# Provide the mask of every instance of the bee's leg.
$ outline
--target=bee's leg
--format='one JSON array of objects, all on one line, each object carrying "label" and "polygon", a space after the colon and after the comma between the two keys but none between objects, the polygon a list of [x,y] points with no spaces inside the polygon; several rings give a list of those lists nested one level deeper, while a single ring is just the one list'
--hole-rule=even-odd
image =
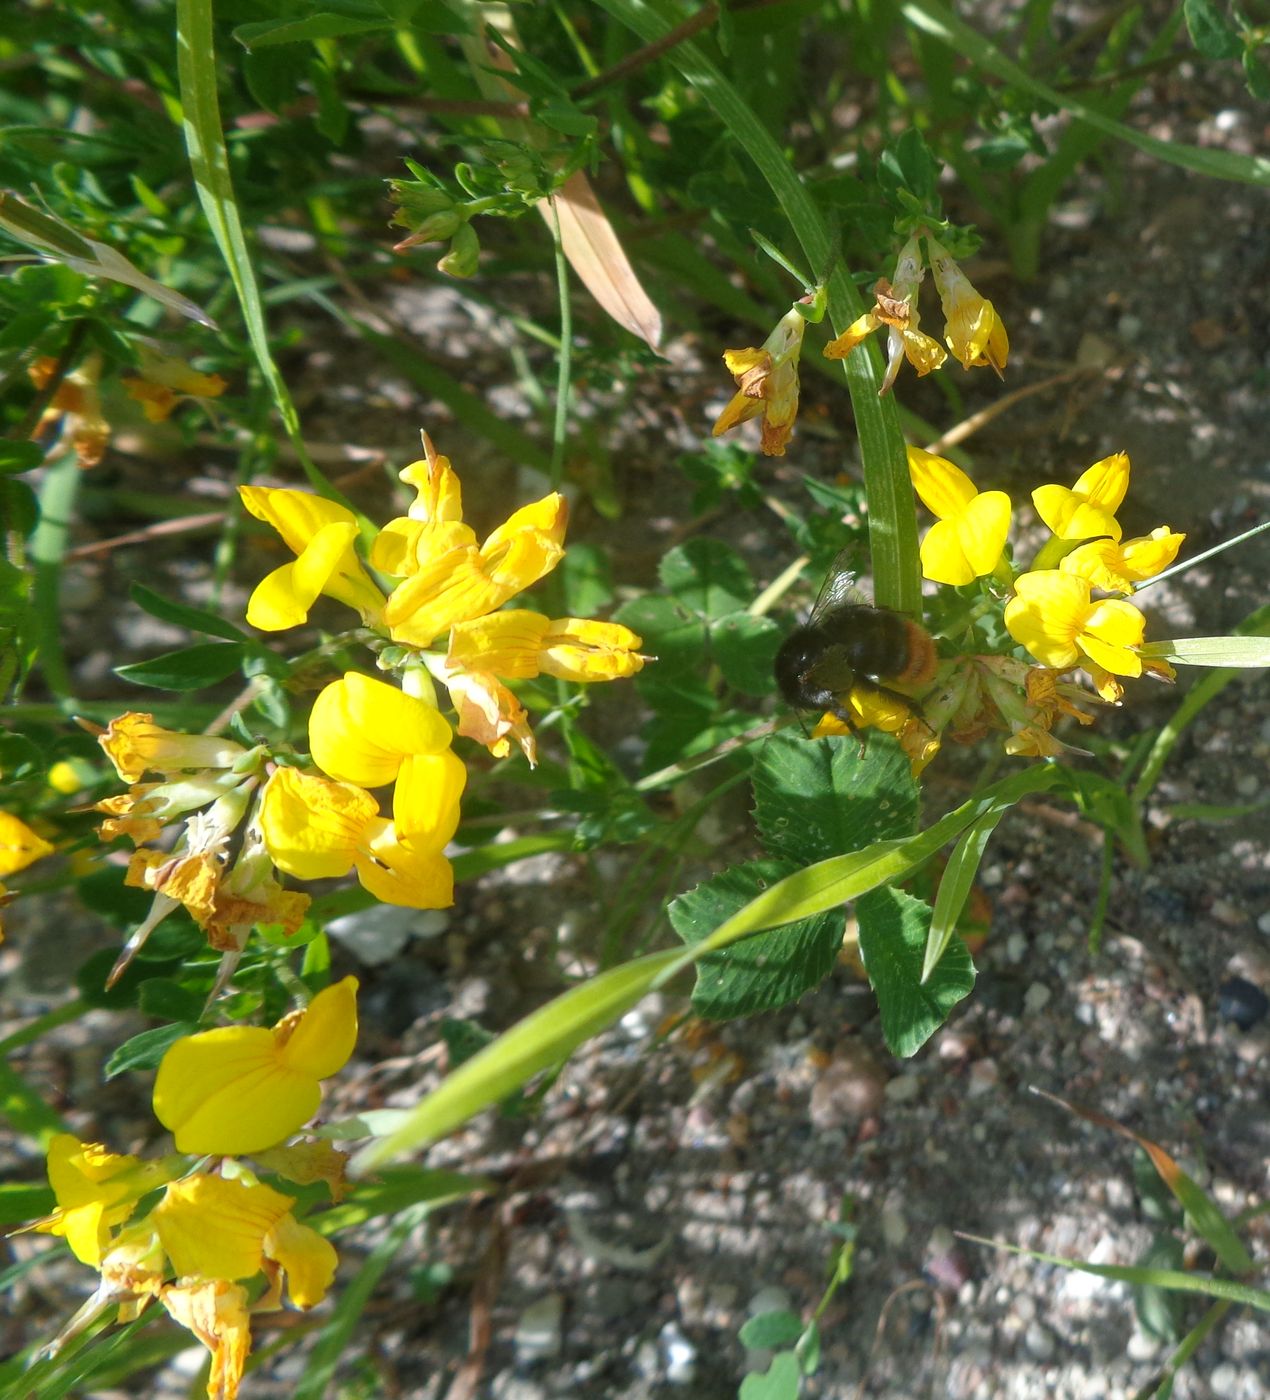
[{"label": "bee's leg", "polygon": [[858,737],[859,741],[859,756],[863,759],[867,748],[867,730],[860,728],[856,723],[852,714],[845,706],[836,705],[829,711],[844,724],[850,733]]}]

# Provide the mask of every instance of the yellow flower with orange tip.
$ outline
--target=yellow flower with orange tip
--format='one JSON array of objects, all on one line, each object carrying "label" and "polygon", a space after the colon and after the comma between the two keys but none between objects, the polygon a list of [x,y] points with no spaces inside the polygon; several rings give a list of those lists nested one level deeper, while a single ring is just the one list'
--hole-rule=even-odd
[{"label": "yellow flower with orange tip", "polygon": [[827,345],[823,354],[830,359],[842,359],[882,326],[887,328],[887,365],[879,395],[885,394],[892,386],[905,357],[921,377],[942,366],[947,356],[944,348],[935,340],[921,331],[917,299],[924,272],[918,237],[914,236],[904,246],[899,255],[892,280],[880,279],[875,286],[875,306],[851,324],[845,332]]},{"label": "yellow flower with orange tip", "polygon": [[[39,426],[41,430],[65,414],[65,428],[81,469],[90,469],[100,462],[110,441],[111,425],[104,415],[99,390],[102,361],[99,353],[93,352],[61,380],[41,418]],[[54,357],[40,357],[29,367],[28,374],[37,389],[43,389],[51,382],[59,363]]]},{"label": "yellow flower with orange tip", "polygon": [[1118,452],[1096,463],[1085,471],[1070,489],[1057,484],[1042,485],[1033,491],[1032,498],[1037,513],[1056,538],[1066,541],[1089,539],[1096,536],[1108,536],[1114,541],[1120,541],[1122,530],[1114,515],[1127,493],[1131,464],[1126,453]]},{"label": "yellow flower with orange tip", "polygon": [[320,594],[330,596],[358,611],[368,626],[382,621],[385,598],[364,569],[354,549],[359,527],[351,510],[308,491],[240,485],[239,494],[249,512],[274,528],[297,558],[270,573],[256,586],[247,605],[247,622],[263,631],[279,631],[302,624]]},{"label": "yellow flower with orange tip", "polygon": [[348,977],[318,993],[306,1009],[288,1014],[272,1028],[232,1026],[199,1033],[177,1040],[164,1055],[155,1083],[153,1099],[155,1115],[174,1135],[178,1152],[221,1155],[247,1154],[275,1146],[314,1116],[321,1099],[320,1081],[338,1072],[351,1056],[357,1035],[356,978]]},{"label": "yellow flower with orange tip", "polygon": [[290,768],[278,768],[266,783],[261,802],[260,820],[265,846],[277,867],[302,879],[337,878],[355,869],[360,883],[381,902],[415,908],[445,908],[453,902],[453,873],[449,861],[440,853],[457,824],[459,791],[440,786],[397,793],[395,800],[407,829],[426,834],[417,840],[404,838],[392,822],[380,817],[376,800],[361,788]]},{"label": "yellow flower with orange tip", "polygon": [[98,742],[111,760],[121,780],[128,783],[137,783],[146,772],[157,772],[165,775],[207,769],[229,769],[248,752],[240,743],[220,737],[188,734],[169,730],[155,723],[150,713],[128,712],[112,720],[104,733],[99,733]]},{"label": "yellow flower with orange tip", "polygon": [[845,699],[845,707],[853,720],[850,726],[840,717],[831,713],[824,714],[812,731],[812,739],[829,735],[848,735],[871,727],[895,735],[909,760],[914,776],[918,776],[933,759],[940,748],[939,736],[910,705],[869,685],[855,685]]},{"label": "yellow flower with orange tip", "polygon": [[237,1400],[250,1345],[250,1333],[247,1291],[241,1285],[221,1279],[209,1279],[190,1284],[168,1286],[160,1292],[160,1301],[174,1321],[191,1332],[211,1352],[212,1360],[206,1392],[210,1400]]},{"label": "yellow flower with orange tip", "polygon": [[121,383],[130,397],[139,402],[148,421],[159,422],[169,417],[181,397],[210,398],[219,397],[228,386],[220,375],[201,373],[179,358],[162,355],[144,345],[139,345],[140,371],[138,376],[121,378]]},{"label": "yellow flower with orange tip", "polygon": [[1009,349],[1008,337],[1004,326],[991,303],[978,293],[946,249],[936,239],[926,234],[933,275],[945,315],[945,339],[954,356],[964,367],[991,366],[1000,377],[1006,365]]},{"label": "yellow flower with orange tip", "polygon": [[478,547],[470,528],[454,520],[445,521],[439,533],[430,521],[407,517],[389,522],[372,547],[371,562],[378,569],[404,577],[389,597],[383,616],[393,640],[425,648],[452,625],[489,614],[549,573],[563,557],[568,510],[564,496],[554,492],[516,511]]},{"label": "yellow flower with orange tip", "polygon": [[918,496],[937,519],[920,545],[923,576],[932,581],[961,586],[995,571],[1000,562],[1010,527],[1011,505],[1008,495],[1001,491],[978,492],[970,478],[950,461],[911,445],[907,450],[910,475]]},{"label": "yellow flower with orange tip", "polygon": [[527,711],[512,691],[492,672],[451,670],[443,664],[435,668],[438,677],[447,688],[458,718],[458,733],[485,746],[495,758],[504,758],[510,753],[512,740],[517,743],[531,766],[536,765],[536,742],[528,723]]},{"label": "yellow flower with orange tip", "polygon": [[99,1268],[112,1228],[128,1219],[142,1197],[173,1177],[183,1164],[174,1159],[148,1163],[133,1155],[112,1153],[99,1143],[83,1143],[71,1134],[59,1133],[50,1140],[47,1156],[48,1178],[58,1203],[55,1212],[27,1228],[65,1238],[76,1258],[94,1268]]},{"label": "yellow flower with orange tip", "polygon": [[1062,559],[1059,565],[1061,570],[1087,579],[1093,587],[1109,592],[1132,594],[1135,584],[1150,579],[1172,564],[1186,536],[1161,525],[1149,535],[1122,542],[1105,538],[1082,544]]},{"label": "yellow flower with orange tip", "polygon": [[1116,675],[1139,676],[1142,672],[1142,662],[1135,649],[1144,641],[1145,621],[1142,613],[1130,603],[1116,599],[1092,600],[1088,580],[1055,569],[1025,573],[1015,581],[1015,594],[1005,606],[1004,619],[1009,634],[1043,664],[1060,672],[1090,662]]},{"label": "yellow flower with orange tip", "polygon": [[760,448],[765,456],[783,456],[797,415],[799,400],[799,363],[807,321],[795,305],[778,323],[762,346],[726,350],[723,358],[739,389],[713,424],[712,435],[716,437],[753,418],[762,416]]}]

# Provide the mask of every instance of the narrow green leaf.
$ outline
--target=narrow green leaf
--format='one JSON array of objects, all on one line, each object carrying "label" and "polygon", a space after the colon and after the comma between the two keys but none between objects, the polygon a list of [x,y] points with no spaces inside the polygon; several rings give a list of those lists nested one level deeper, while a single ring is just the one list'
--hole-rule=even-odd
[{"label": "narrow green leaf", "polygon": [[1270,158],[1163,140],[1138,131],[1100,113],[1074,97],[1056,91],[1030,75],[937,0],[901,0],[900,11],[908,21],[1007,84],[1066,111],[1111,136],[1131,144],[1156,159],[1218,179],[1270,186]]},{"label": "narrow green leaf", "polygon": [[958,1237],[994,1249],[1000,1250],[1055,1266],[1135,1285],[1176,1290],[1224,1299],[1270,1312],[1270,1291],[1234,1281],[1204,1274],[1133,1266],[1099,1265],[1025,1249],[1004,1242],[957,1231]]},{"label": "narrow green leaf", "polygon": [[1244,668],[1260,668],[1270,666],[1270,638],[1253,636],[1216,636],[1155,641],[1142,645],[1138,650],[1143,657],[1164,659],[1174,664]]},{"label": "narrow green leaf", "polygon": [[1243,45],[1238,34],[1229,24],[1213,0],[1183,0],[1183,14],[1192,42],[1197,50],[1206,57],[1212,59],[1230,59],[1240,57],[1243,51]]},{"label": "narrow green leaf", "polygon": [[257,21],[236,26],[231,36],[249,50],[274,45],[314,41],[350,35],[391,29],[391,23],[383,13],[361,17],[322,12],[295,19]]},{"label": "narrow green leaf", "polygon": [[892,887],[872,891],[856,902],[861,957],[878,1001],[884,1038],[892,1053],[904,1059],[913,1055],[946,1020],[953,1006],[973,990],[975,970],[965,945],[958,939],[948,948],[928,980],[922,981],[921,970],[928,939],[930,908],[925,902]]},{"label": "narrow green leaf", "polygon": [[935,901],[920,980],[925,984],[942,957],[968,899],[987,843],[1004,814],[1004,809],[989,814],[968,828],[956,845],[941,878]]},{"label": "narrow green leaf", "polygon": [[57,1203],[51,1187],[13,1182],[0,1183],[0,1225],[19,1225],[39,1218],[49,1213]]},{"label": "narrow green leaf", "polygon": [[232,642],[244,642],[252,640],[245,633],[219,615],[169,600],[143,584],[134,581],[130,589],[130,595],[136,604],[151,615],[181,627],[219,637]]},{"label": "narrow green leaf", "polygon": [[217,642],[196,645],[141,662],[114,668],[117,675],[136,684],[178,691],[194,691],[223,680],[241,668],[243,645]]},{"label": "narrow green leaf", "polygon": [[373,1179],[359,1183],[346,1200],[314,1216],[307,1222],[323,1234],[330,1236],[358,1227],[373,1219],[397,1214],[407,1207],[424,1204],[434,1210],[471,1195],[490,1193],[498,1190],[498,1184],[489,1178],[445,1169],[426,1169],[411,1165],[381,1169]]},{"label": "narrow green leaf", "polygon": [[270,351],[260,294],[234,194],[220,116],[212,0],[177,0],[177,65],[184,134],[199,201],[233,282],[255,358],[310,484],[322,495],[348,505],[313,463],[302,438],[298,416],[288,389]]},{"label": "narrow green leaf", "polygon": [[363,1175],[402,1155],[416,1150],[441,1137],[483,1109],[497,1103],[536,1074],[561,1062],[581,1043],[619,1018],[646,994],[659,974],[682,956],[675,950],[653,954],[605,972],[560,996],[523,1019],[486,1048],[453,1072],[412,1110],[408,1122],[389,1137],[372,1142],[355,1157],[350,1167],[355,1175]]}]

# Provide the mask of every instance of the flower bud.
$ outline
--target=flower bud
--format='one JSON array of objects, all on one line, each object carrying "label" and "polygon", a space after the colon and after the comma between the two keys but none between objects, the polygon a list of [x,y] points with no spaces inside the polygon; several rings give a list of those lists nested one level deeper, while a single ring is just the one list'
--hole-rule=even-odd
[{"label": "flower bud", "polygon": [[454,234],[449,252],[437,264],[437,269],[453,277],[465,278],[473,275],[477,269],[479,261],[480,247],[476,233],[468,223],[464,223]]}]

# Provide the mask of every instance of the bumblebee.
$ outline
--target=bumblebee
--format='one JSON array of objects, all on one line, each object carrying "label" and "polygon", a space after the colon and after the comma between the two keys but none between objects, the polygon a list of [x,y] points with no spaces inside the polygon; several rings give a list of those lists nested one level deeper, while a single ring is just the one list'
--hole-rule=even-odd
[{"label": "bumblebee", "polygon": [[861,687],[886,695],[918,713],[914,699],[891,688],[887,682],[918,687],[936,675],[937,657],[934,641],[921,626],[897,612],[872,605],[854,593],[852,573],[842,566],[841,555],[828,575],[807,623],[795,629],[783,642],[774,660],[774,675],[784,700],[794,709],[830,712],[853,732],[858,729],[847,703],[852,688]]}]

